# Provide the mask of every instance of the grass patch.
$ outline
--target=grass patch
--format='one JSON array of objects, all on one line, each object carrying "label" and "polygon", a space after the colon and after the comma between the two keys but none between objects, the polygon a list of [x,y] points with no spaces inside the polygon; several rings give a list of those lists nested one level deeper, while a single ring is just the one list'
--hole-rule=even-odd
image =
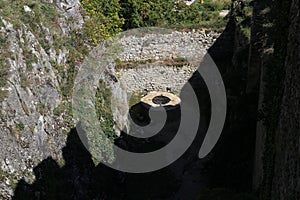
[{"label": "grass patch", "polygon": [[207,9],[212,11],[229,10],[231,5],[232,0],[214,0],[216,1],[209,0],[205,0],[203,4],[203,7]]},{"label": "grass patch", "polygon": [[139,103],[142,97],[146,95],[146,92],[141,92],[137,93],[133,93],[130,97],[128,102],[129,106],[129,108],[133,106],[134,105]]},{"label": "grass patch", "polygon": [[253,14],[253,9],[251,5],[249,0],[245,1],[245,6],[240,6],[237,8],[233,14],[233,15],[237,21],[237,27],[238,25],[240,29],[242,34],[250,41],[251,37],[251,18]]},{"label": "grass patch", "polygon": [[20,73],[20,84],[23,89],[24,89],[30,86],[31,81],[30,80],[25,72],[21,72],[19,69]]},{"label": "grass patch", "polygon": [[17,183],[18,183],[13,177],[13,175],[8,173],[8,172],[1,169],[0,170],[0,180],[3,184],[5,181],[9,181],[9,182],[13,189],[15,189],[17,187]]},{"label": "grass patch", "polygon": [[61,77],[63,77],[61,84],[60,90],[63,97],[66,101],[72,94],[73,90],[73,85],[75,78],[77,74],[77,70],[76,65],[80,65],[83,61],[85,56],[89,53],[88,47],[85,44],[84,38],[82,34],[81,34],[74,31],[70,33],[70,37],[63,40],[62,45],[68,49],[69,53],[67,57],[66,65],[61,65],[56,61],[52,61],[52,65],[57,71]]},{"label": "grass patch", "polygon": [[37,106],[37,110],[40,114],[45,115],[47,110],[47,106],[43,103],[38,103]]},{"label": "grass patch", "polygon": [[33,67],[33,63],[37,63],[38,61],[37,57],[30,51],[25,47],[24,49],[23,47],[23,55],[26,63],[26,67],[28,68],[25,68],[29,71],[32,71]]},{"label": "grass patch", "polygon": [[64,103],[63,103],[59,105],[53,110],[53,114],[57,116],[59,116],[64,113],[65,113],[69,116],[72,116],[72,106],[70,102],[66,102]]}]

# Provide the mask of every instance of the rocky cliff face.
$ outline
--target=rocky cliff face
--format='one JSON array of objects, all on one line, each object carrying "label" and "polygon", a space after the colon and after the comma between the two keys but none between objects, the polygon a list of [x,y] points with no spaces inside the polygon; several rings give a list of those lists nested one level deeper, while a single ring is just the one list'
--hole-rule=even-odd
[{"label": "rocky cliff face", "polygon": [[[283,79],[285,71],[284,63],[287,52],[288,31],[289,23],[289,15],[290,3],[286,2],[276,3],[266,1],[265,3],[258,2],[254,2],[254,10],[252,30],[251,47],[248,78],[247,93],[251,94],[254,98],[258,99],[258,123],[256,133],[256,157],[254,175],[254,188],[265,187],[264,189],[260,188],[266,192],[271,190],[270,186],[270,182],[273,176],[274,158],[275,153],[274,150],[275,146],[274,141],[274,137],[279,117],[280,110],[279,108],[281,103],[283,87]],[[266,194],[264,194],[266,199],[271,198]]]},{"label": "rocky cliff face", "polygon": [[30,182],[33,178],[32,167],[48,156],[55,158],[58,162],[62,162],[61,150],[65,143],[66,135],[72,123],[72,118],[67,112],[70,103],[66,95],[69,79],[72,79],[72,73],[70,69],[76,67],[75,61],[80,59],[71,60],[77,48],[71,42],[71,35],[81,28],[83,21],[79,13],[79,1],[25,1],[19,2],[2,1],[0,7],[1,12],[0,17],[1,55],[1,70],[6,73],[1,73],[1,112],[0,131],[1,149],[0,158],[1,162],[0,177],[0,199],[7,199],[12,195],[14,186],[19,178],[23,177]]},{"label": "rocky cliff face", "polygon": [[299,36],[300,32],[300,19],[299,15],[300,9],[300,1],[294,0],[291,5],[290,18],[291,23],[289,28],[289,32],[287,50],[287,56],[285,60],[285,71],[283,97],[280,107],[280,116],[275,138],[276,151],[275,162],[274,175],[272,183],[271,199],[277,200],[290,199],[300,199],[300,164],[299,157],[300,135],[299,137],[300,129],[300,125],[299,121],[300,113],[300,98],[299,94],[300,88],[300,61],[299,63],[300,55],[300,40]]},{"label": "rocky cliff face", "polygon": [[251,55],[252,61],[250,67],[255,68],[256,76],[256,86],[259,86],[259,105],[261,109],[261,123],[259,121],[256,136],[257,140],[256,144],[256,156],[254,180],[254,185],[258,190],[260,199],[299,199],[299,107],[299,46],[299,1],[282,1],[274,3],[273,1],[255,2],[254,8],[256,12],[254,16],[253,33],[252,47],[253,51]]},{"label": "rocky cliff face", "polygon": [[[251,188],[251,181],[253,177],[253,188],[257,193],[260,199],[299,199],[299,142],[299,117],[298,113],[299,105],[299,89],[297,80],[299,65],[298,59],[299,51],[299,40],[299,1],[246,1],[233,1],[231,20],[226,29],[210,50],[211,55],[217,63],[219,68],[222,72],[227,91],[228,103],[228,108],[227,122],[221,139],[215,151],[214,161],[223,167],[215,167],[213,180],[215,186],[219,186],[240,189]],[[249,8],[253,8],[253,16],[244,15]],[[227,154],[235,158],[227,159]],[[224,168],[224,164],[230,166],[228,169]]]},{"label": "rocky cliff face", "polygon": [[[235,159],[221,159],[220,163],[226,163],[235,168],[233,173],[230,168],[223,171],[217,167],[215,169],[222,172],[215,172],[218,181],[214,184],[237,189],[253,176],[253,188],[257,193],[259,199],[299,199],[299,114],[299,85],[299,74],[299,46],[299,1],[294,1],[253,1],[249,4],[245,1],[233,1],[232,18],[225,31],[210,50],[217,62],[219,67],[223,72],[228,98],[228,110],[227,123],[223,135],[224,139],[216,150],[215,160],[218,164],[219,157],[225,157],[229,154],[234,157],[248,154],[248,158],[243,163],[243,156],[236,159],[251,168],[244,167],[234,164]],[[232,180],[238,172],[243,169],[244,178],[240,185],[231,184],[222,174],[227,174]],[[253,6],[253,15],[249,17],[242,14],[246,11]],[[248,141],[241,146],[234,143],[242,143],[244,139]],[[229,143],[234,151],[228,150]],[[238,150],[244,153],[237,154]],[[252,188],[250,183],[247,188]],[[218,41],[224,45],[218,45]],[[251,156],[255,151],[255,157]],[[251,176],[245,176],[248,172]],[[227,46],[226,50],[221,47]],[[253,142],[255,136],[255,145]]]}]

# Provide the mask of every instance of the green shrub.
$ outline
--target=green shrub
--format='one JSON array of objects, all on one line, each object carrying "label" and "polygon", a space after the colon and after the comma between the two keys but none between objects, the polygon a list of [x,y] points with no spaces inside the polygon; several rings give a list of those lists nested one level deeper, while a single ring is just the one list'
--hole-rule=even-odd
[{"label": "green shrub", "polygon": [[71,111],[71,103],[63,103],[59,105],[53,110],[53,114],[57,116],[59,116],[63,113],[65,112],[69,115],[67,116],[71,116],[72,112]]},{"label": "green shrub", "polygon": [[120,5],[118,0],[103,0],[99,1],[91,0],[81,0],[81,4],[83,9],[83,13],[86,17],[85,16],[84,33],[88,40],[92,44],[97,45],[99,41],[102,41],[123,30],[121,28],[124,23],[124,19],[119,16],[119,13],[121,9]]},{"label": "green shrub", "polygon": [[178,62],[186,62],[187,60],[187,59],[183,57],[182,57],[175,58],[175,61]]},{"label": "green shrub", "polygon": [[[195,28],[199,28],[203,26],[203,21],[211,21],[208,25],[221,24],[213,22],[222,20],[226,22],[226,19],[218,17],[220,11],[224,9],[229,9],[231,4],[231,0],[225,0],[212,2],[208,1],[203,4],[196,2],[192,5],[188,6],[181,1],[165,0],[125,0],[120,3],[122,8],[121,11],[121,16],[125,19],[125,23],[123,29],[125,30],[133,28],[154,26],[170,28],[174,27],[181,28],[187,28],[191,27]],[[225,26],[225,23],[222,23],[222,26]]]},{"label": "green shrub", "polygon": [[114,122],[111,107],[111,96],[112,94],[109,88],[108,89],[104,82],[100,80],[99,83],[95,97],[96,97],[96,101],[95,105],[96,111],[97,116],[100,121],[101,127],[104,133],[108,138],[112,139],[116,138],[115,132],[113,126],[114,126]]},{"label": "green shrub", "polygon": [[22,130],[26,129],[25,128],[25,125],[21,123],[17,124],[16,123],[16,128],[21,131]]},{"label": "green shrub", "polygon": [[205,1],[203,5],[203,7],[207,10],[214,11],[227,10],[225,9],[229,10],[231,5],[231,1],[229,0],[218,0],[214,1]]},{"label": "green shrub", "polygon": [[38,103],[37,106],[37,110],[40,114],[45,115],[47,110],[47,108],[45,104],[43,103]]}]

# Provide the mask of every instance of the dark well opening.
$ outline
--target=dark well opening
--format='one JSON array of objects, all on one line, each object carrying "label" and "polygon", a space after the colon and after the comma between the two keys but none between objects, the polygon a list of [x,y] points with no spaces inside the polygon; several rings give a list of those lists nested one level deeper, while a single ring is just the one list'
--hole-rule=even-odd
[{"label": "dark well opening", "polygon": [[165,104],[171,101],[171,99],[165,96],[161,95],[162,96],[157,96],[152,99],[152,102],[156,104],[160,104],[158,105],[162,104]]}]

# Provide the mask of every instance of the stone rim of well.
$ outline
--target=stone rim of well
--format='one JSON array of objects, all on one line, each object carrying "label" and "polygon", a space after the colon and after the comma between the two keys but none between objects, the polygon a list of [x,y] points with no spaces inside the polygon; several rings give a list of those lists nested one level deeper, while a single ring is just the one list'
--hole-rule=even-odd
[{"label": "stone rim of well", "polygon": [[[151,91],[153,92],[150,92],[145,96],[141,98],[141,103],[147,107],[157,108],[158,107],[176,107],[180,105],[181,101],[181,99],[177,96],[176,95],[169,92]],[[154,100],[158,98],[158,97],[162,97],[162,103],[154,103],[158,101]]]}]

